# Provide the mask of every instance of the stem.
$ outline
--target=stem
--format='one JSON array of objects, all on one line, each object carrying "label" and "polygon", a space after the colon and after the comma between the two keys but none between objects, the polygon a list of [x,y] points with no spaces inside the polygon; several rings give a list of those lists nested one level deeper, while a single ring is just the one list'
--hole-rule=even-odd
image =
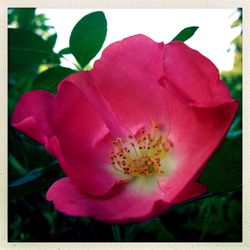
[{"label": "stem", "polygon": [[199,242],[203,241],[204,237],[206,234],[209,227],[211,223],[212,216],[211,209],[210,209],[205,217],[206,222],[203,228],[202,233],[199,239]]},{"label": "stem", "polygon": [[69,60],[63,55],[61,55],[62,58],[71,63],[75,66],[77,71],[82,71],[82,68],[77,64],[73,62],[72,62]]},{"label": "stem", "polygon": [[112,225],[112,229],[114,241],[119,242],[121,242],[122,241],[120,232],[120,228],[119,225]]}]

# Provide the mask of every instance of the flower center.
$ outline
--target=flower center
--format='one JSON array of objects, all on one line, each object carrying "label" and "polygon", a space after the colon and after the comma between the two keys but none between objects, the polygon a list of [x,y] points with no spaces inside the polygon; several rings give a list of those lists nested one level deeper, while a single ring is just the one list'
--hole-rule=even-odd
[{"label": "flower center", "polygon": [[152,125],[152,129],[151,133],[146,133],[145,130],[141,130],[139,135],[136,139],[131,133],[126,139],[118,138],[112,142],[115,150],[111,152],[110,161],[111,164],[114,169],[128,175],[133,176],[138,176],[142,175],[149,176],[157,174],[164,174],[164,172],[161,168],[161,161],[166,155],[170,149],[173,145],[168,139],[163,137],[159,132],[158,126],[153,122]]}]

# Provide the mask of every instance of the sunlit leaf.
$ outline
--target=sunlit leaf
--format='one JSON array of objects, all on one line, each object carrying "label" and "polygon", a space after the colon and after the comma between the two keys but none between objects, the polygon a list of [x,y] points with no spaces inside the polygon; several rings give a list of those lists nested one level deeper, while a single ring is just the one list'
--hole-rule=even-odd
[{"label": "sunlit leaf", "polygon": [[188,27],[184,29],[175,36],[172,40],[173,41],[180,41],[184,42],[193,36],[196,31],[199,27],[197,26],[190,26],[192,27]]},{"label": "sunlit leaf", "polygon": [[72,53],[83,69],[83,67],[91,61],[101,48],[105,39],[107,30],[107,22],[104,13],[100,11],[96,12],[93,12],[85,16],[76,24],[71,33],[70,40],[70,49]]}]

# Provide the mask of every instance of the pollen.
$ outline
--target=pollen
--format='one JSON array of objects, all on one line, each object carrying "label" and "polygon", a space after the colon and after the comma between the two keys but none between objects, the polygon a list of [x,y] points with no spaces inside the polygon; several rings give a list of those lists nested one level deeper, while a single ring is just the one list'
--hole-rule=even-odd
[{"label": "pollen", "polygon": [[140,134],[137,136],[130,134],[125,138],[117,138],[112,142],[113,146],[113,150],[110,156],[110,164],[115,170],[131,176],[145,176],[160,175],[164,174],[164,170],[161,169],[162,165],[161,161],[168,153],[173,144],[168,138],[160,134],[159,127],[155,122],[153,122],[151,131],[148,133],[143,129],[136,134]]}]

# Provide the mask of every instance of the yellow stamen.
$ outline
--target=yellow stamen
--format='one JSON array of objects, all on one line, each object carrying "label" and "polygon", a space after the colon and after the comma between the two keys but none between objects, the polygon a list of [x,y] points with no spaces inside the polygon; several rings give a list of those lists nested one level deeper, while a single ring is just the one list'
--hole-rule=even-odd
[{"label": "yellow stamen", "polygon": [[143,129],[140,132],[139,138],[135,138],[132,134],[128,135],[126,139],[124,138],[118,138],[112,142],[114,149],[111,153],[110,160],[111,165],[114,169],[122,172],[131,176],[139,176],[143,175],[145,176],[160,175],[165,173],[161,168],[161,161],[166,155],[171,147],[173,147],[173,143],[168,140],[168,139],[163,137],[160,133],[158,125],[154,121],[152,124],[152,129],[150,133],[146,133]]}]

